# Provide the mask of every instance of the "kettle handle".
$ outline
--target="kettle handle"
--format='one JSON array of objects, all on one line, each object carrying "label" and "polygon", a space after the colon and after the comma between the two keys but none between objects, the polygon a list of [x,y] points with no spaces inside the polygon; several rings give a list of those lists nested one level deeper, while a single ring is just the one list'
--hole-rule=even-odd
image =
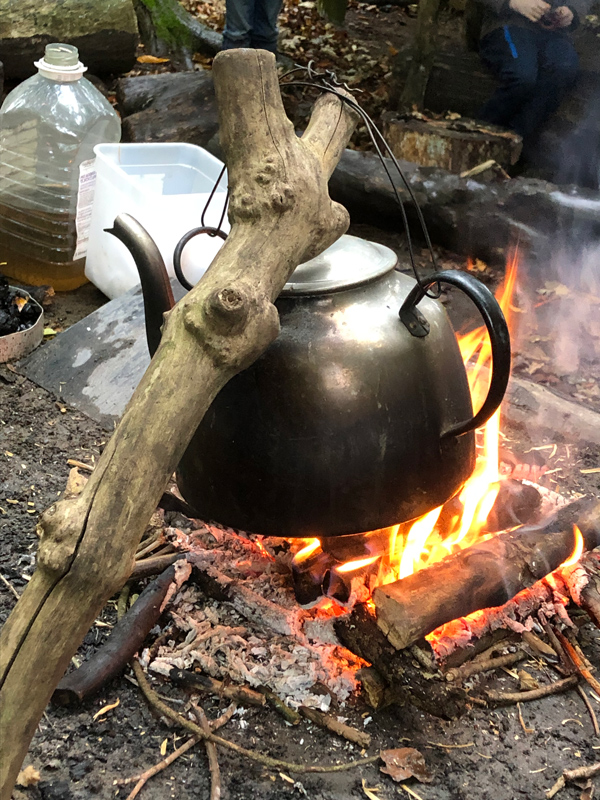
[{"label": "kettle handle", "polygon": [[482,426],[498,409],[503,399],[510,375],[511,357],[510,337],[506,320],[498,302],[491,291],[477,279],[465,272],[453,270],[444,270],[427,277],[426,283],[415,285],[404,301],[399,313],[401,320],[412,334],[419,337],[426,336],[429,331],[429,323],[416,307],[430,287],[437,283],[447,283],[455,286],[465,293],[473,302],[482,316],[490,338],[492,357],[492,373],[487,396],[478,412],[469,420],[454,425],[442,434],[442,439],[452,436],[459,436]]}]

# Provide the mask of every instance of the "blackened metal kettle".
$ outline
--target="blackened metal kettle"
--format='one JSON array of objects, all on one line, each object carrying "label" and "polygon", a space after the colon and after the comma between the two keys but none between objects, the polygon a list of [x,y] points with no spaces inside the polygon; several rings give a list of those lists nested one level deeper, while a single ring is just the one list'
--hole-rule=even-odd
[{"label": "blackened metal kettle", "polygon": [[[253,533],[289,537],[336,536],[375,530],[415,518],[444,503],[458,491],[473,471],[475,460],[475,431],[498,409],[504,394],[510,373],[510,340],[504,316],[492,293],[471,275],[458,271],[442,271],[430,277],[424,287],[397,270],[395,253],[385,247],[346,235],[318,257],[298,267],[276,302],[281,321],[281,334],[252,366],[233,378],[215,398],[189,444],[177,471],[177,484],[183,496],[200,517]],[[474,416],[466,373],[453,328],[441,303],[425,295],[427,289],[441,281],[464,290],[481,312],[491,338],[493,366],[488,395],[481,409]],[[112,231],[130,248],[140,273],[151,353],[158,347],[162,314],[173,305],[171,289],[160,253],[143,227],[125,215],[118,218]]]}]

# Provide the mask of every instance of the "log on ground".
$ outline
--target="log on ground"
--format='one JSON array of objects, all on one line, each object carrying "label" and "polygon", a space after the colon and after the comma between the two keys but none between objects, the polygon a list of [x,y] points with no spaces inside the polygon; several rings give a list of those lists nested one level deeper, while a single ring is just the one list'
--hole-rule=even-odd
[{"label": "log on ground", "polygon": [[583,535],[585,549],[590,550],[600,545],[600,501],[579,500],[561,509],[545,522],[535,526],[524,526],[472,546],[406,578],[377,588],[373,593],[378,625],[395,648],[402,649],[444,624],[478,610],[500,606],[556,569],[572,554],[575,545],[574,524],[578,525]]},{"label": "log on ground", "polygon": [[183,142],[204,146],[218,130],[218,117],[212,75],[207,71],[180,72],[119,79],[117,86],[117,98],[123,121],[123,142]]},{"label": "log on ground", "polygon": [[100,3],[90,0],[62,0],[58,3],[51,0],[3,0],[0,4],[0,14],[2,25],[0,36],[0,51],[4,63],[5,77],[12,79],[23,79],[37,73],[33,62],[42,57],[46,43],[62,42],[74,45],[79,49],[80,58],[92,74],[118,74],[128,71],[134,65],[138,34],[137,23],[132,0],[104,0]]}]

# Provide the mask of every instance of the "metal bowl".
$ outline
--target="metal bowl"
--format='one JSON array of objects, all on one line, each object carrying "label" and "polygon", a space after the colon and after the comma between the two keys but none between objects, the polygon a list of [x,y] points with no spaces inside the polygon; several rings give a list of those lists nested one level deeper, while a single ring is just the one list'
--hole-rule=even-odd
[{"label": "metal bowl", "polygon": [[0,336],[0,363],[4,363],[8,361],[17,360],[25,356],[34,350],[40,343],[43,339],[44,323],[44,316],[43,309],[40,304],[36,301],[25,291],[19,288],[10,286],[17,294],[39,307],[40,315],[34,325],[23,331],[18,331],[12,334]]}]

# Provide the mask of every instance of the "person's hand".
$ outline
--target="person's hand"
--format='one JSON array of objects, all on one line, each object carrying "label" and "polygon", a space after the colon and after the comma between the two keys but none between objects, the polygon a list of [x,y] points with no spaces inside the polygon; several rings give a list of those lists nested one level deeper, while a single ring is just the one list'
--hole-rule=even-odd
[{"label": "person's hand", "polygon": [[558,27],[568,27],[572,24],[574,17],[573,12],[566,6],[561,6],[555,9],[555,14]]},{"label": "person's hand", "polygon": [[[551,6],[543,0],[509,0],[509,6],[511,9],[524,16],[533,22],[538,22],[551,8]],[[562,7],[563,9],[568,11],[567,7]]]}]

